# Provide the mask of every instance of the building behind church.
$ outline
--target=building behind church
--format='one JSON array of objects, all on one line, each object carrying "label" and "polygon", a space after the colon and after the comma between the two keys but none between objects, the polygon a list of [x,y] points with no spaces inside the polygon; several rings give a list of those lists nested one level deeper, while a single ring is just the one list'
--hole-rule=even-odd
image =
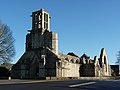
[{"label": "building behind church", "polygon": [[111,70],[109,65],[105,48],[102,48],[101,52],[100,57],[95,56],[94,59],[92,59],[84,53],[81,57],[79,56],[78,56],[72,52],[70,52],[66,55],[58,52],[58,34],[50,31],[50,14],[43,9],[33,12],[32,13],[32,29],[30,30],[28,30],[28,34],[26,36],[26,49],[24,53],[15,65],[13,65],[12,70],[12,77],[15,78],[38,78],[55,77],[59,78],[64,77],[85,77],[106,76],[110,76],[111,74]]}]

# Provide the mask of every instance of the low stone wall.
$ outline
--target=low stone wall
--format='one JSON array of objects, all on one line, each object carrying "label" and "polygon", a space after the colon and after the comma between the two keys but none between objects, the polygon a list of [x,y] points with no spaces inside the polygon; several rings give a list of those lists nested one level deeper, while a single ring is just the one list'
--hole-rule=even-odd
[{"label": "low stone wall", "polygon": [[46,77],[46,80],[64,80],[77,79],[78,81],[79,77]]},{"label": "low stone wall", "polygon": [[46,80],[72,80],[70,79],[75,80],[100,80],[111,79],[115,79],[115,77],[46,77]]},{"label": "low stone wall", "polygon": [[8,79],[8,77],[0,77],[0,81],[2,79]]},{"label": "low stone wall", "polygon": [[[32,79],[33,80],[35,79],[35,80],[106,80],[106,79],[120,79],[120,76],[116,76],[116,77],[41,77],[41,78],[22,78],[22,79],[26,79],[29,80]],[[0,78],[0,79],[10,79],[8,77]],[[12,78],[12,79],[18,79],[18,78]],[[19,78],[19,79],[21,79]]]},{"label": "low stone wall", "polygon": [[80,80],[100,80],[111,79],[113,77],[79,77]]}]

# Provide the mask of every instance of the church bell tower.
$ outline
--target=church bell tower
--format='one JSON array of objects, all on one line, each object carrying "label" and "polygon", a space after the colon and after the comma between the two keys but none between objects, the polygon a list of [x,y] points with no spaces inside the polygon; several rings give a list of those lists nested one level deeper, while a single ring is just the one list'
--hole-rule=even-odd
[{"label": "church bell tower", "polygon": [[44,12],[44,9],[41,9],[41,10],[33,12],[32,13],[32,30],[37,31],[38,29],[39,33],[40,31],[42,35],[43,34],[45,30],[51,31],[50,30],[50,17],[49,12],[48,14],[45,10]]},{"label": "church bell tower", "polygon": [[53,52],[57,55],[58,53],[58,34],[54,32],[50,31],[50,17],[49,13],[44,10],[45,9],[40,9],[40,10],[32,12],[32,28],[26,36],[26,51],[39,49],[42,48],[40,49],[44,48],[48,49]]}]

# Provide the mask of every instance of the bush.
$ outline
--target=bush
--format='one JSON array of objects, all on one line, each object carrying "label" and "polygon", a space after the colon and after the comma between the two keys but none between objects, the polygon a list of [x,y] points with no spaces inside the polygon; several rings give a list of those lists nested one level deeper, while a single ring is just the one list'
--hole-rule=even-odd
[{"label": "bush", "polygon": [[0,67],[0,77],[9,77],[10,75],[10,73],[9,69],[8,69],[4,67]]}]

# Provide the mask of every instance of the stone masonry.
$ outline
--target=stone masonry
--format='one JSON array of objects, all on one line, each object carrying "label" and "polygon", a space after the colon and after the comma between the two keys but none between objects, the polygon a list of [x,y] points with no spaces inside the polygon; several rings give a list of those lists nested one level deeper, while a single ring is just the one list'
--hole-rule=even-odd
[{"label": "stone masonry", "polygon": [[101,51],[100,57],[95,56],[93,60],[85,54],[84,54],[80,57],[71,52],[66,55],[58,52],[58,34],[50,31],[50,14],[43,9],[40,9],[40,10],[33,12],[32,13],[32,29],[30,30],[28,30],[28,34],[26,36],[26,48],[25,52],[18,61],[12,68],[12,77],[15,78],[38,78],[55,77],[59,78],[64,77],[87,77],[94,76],[92,77],[99,76],[110,76],[111,74],[111,70],[109,65],[105,48],[104,47]]}]

